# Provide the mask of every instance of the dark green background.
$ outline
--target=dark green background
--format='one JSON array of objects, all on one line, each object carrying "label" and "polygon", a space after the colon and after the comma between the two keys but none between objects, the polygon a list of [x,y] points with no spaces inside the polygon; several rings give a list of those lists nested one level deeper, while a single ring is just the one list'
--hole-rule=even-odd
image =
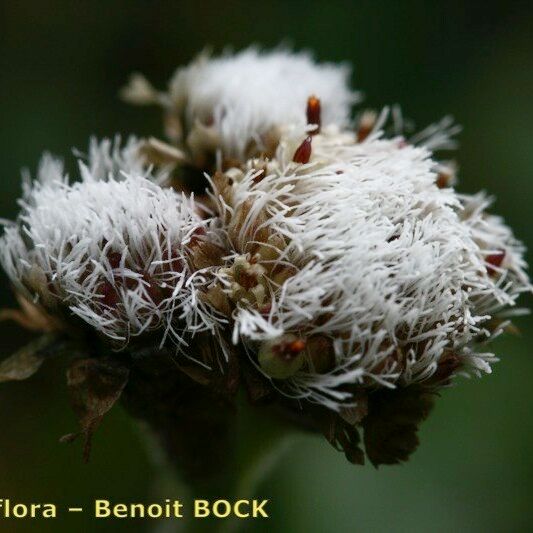
[{"label": "dark green background", "polygon": [[[450,112],[464,125],[459,153],[461,190],[472,192],[484,188],[497,196],[496,210],[505,216],[517,235],[532,247],[533,232],[530,227],[533,184],[533,2],[379,1],[306,1],[86,2],[0,2],[0,217],[15,216],[21,166],[34,168],[42,150],[68,155],[71,146],[85,147],[89,135],[161,133],[158,111],[126,107],[116,97],[130,70],[140,70],[162,87],[175,67],[186,62],[206,44],[244,46],[255,42],[273,46],[285,38],[299,48],[310,48],[323,60],[348,60],[354,64],[354,84],[365,92],[369,106],[400,102],[406,114],[422,126]],[[296,532],[533,531],[533,360],[529,350],[533,337],[531,317],[518,321],[522,336],[497,341],[496,350],[503,357],[493,375],[469,382],[462,380],[454,390],[444,392],[432,417],[421,430],[422,445],[408,465],[379,469],[351,466],[321,439],[302,437],[259,492],[272,500],[269,529]],[[77,427],[66,401],[66,388],[59,364],[52,364],[27,382],[0,387],[0,497],[30,501],[54,501],[67,505],[87,505],[95,496],[127,501],[148,500],[154,478],[134,424],[118,410],[109,415],[97,435],[91,464],[82,465],[79,446],[59,446],[57,437]],[[0,531],[76,531],[89,525],[88,519],[78,515],[57,522],[0,522]],[[0,325],[2,356],[23,342],[28,334],[5,322]],[[133,526],[125,521],[97,524],[99,530],[120,531]],[[14,304],[3,276],[1,305]],[[149,523],[134,524],[135,531],[148,529]]]}]

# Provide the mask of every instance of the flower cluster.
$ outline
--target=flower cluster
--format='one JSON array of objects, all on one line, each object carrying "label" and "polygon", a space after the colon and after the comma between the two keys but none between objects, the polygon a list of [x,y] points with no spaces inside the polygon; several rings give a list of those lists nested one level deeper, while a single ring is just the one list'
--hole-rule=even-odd
[{"label": "flower cluster", "polygon": [[[449,383],[456,374],[489,372],[495,356],[483,346],[507,327],[519,294],[530,289],[522,247],[501,219],[487,213],[490,198],[457,194],[453,164],[437,160],[435,152],[453,147],[457,127],[447,118],[411,138],[403,135],[400,111],[393,109],[393,126],[388,126],[388,113],[361,112],[352,123],[349,112],[359,96],[348,87],[348,67],[314,63],[310,56],[283,51],[263,52],[254,48],[212,59],[204,54],[173,76],[167,94],[156,91],[142,75],[134,75],[122,96],[136,104],[156,103],[165,107],[168,141],[130,139],[122,149],[119,142],[92,142],[87,157],[80,156],[80,180],[70,183],[58,161],[45,155],[35,181],[25,180],[21,214],[16,222],[5,226],[0,260],[18,292],[46,313],[74,328],[88,324],[110,348],[135,354],[138,343],[173,350],[179,371],[180,358],[191,359],[198,369],[186,372],[203,385],[213,383],[213,374],[228,375],[226,393],[242,382],[252,398],[267,397],[291,413],[291,418],[307,418],[354,462],[361,461],[356,427],[364,428],[367,454],[374,463],[403,461],[417,442],[410,436],[428,412],[428,394]],[[207,173],[206,192],[195,199],[180,182],[184,167]]]},{"label": "flower cluster", "polygon": [[210,240],[213,249],[223,237],[213,224],[203,218],[201,209],[192,199],[160,187],[149,178],[138,155],[139,145],[133,138],[122,150],[109,141],[91,143],[87,161],[80,160],[80,181],[71,184],[63,171],[62,163],[48,155],[43,156],[36,180],[25,182],[21,213],[17,222],[6,226],[2,244],[2,264],[17,289],[30,300],[41,305],[52,313],[75,315],[120,346],[126,345],[131,338],[158,329],[163,330],[161,342],[168,336],[180,343],[184,342],[185,333],[215,328],[216,320],[198,297],[199,287],[206,284],[209,274],[206,268],[197,268],[196,259],[204,240]]},{"label": "flower cluster", "polygon": [[202,54],[188,66],[178,69],[170,82],[167,93],[159,93],[139,74],[134,74],[122,92],[124,99],[135,104],[160,104],[166,111],[166,128],[170,139],[191,155],[196,164],[204,164],[220,150],[223,157],[243,161],[248,157],[261,152],[275,153],[281,127],[288,124],[306,125],[305,102],[311,94],[320,95],[323,123],[349,126],[351,105],[359,100],[359,95],[348,87],[350,71],[347,65],[315,64],[308,53],[290,54],[283,50],[264,52],[252,47],[233,55],[227,54],[214,59]]},{"label": "flower cluster", "polygon": [[[233,253],[228,266],[219,270],[218,277],[235,304],[233,332],[235,342],[272,344],[277,338],[282,345],[288,336],[302,339],[302,350],[287,367],[288,388],[296,397],[310,399],[337,410],[343,402],[352,400],[349,388],[356,384],[364,387],[402,385],[451,377],[441,369],[451,358],[463,369],[490,371],[491,354],[478,352],[478,341],[491,335],[494,328],[486,322],[504,308],[513,305],[519,293],[528,288],[520,246],[501,222],[485,214],[486,201],[459,196],[450,188],[438,188],[435,162],[427,148],[405,144],[403,138],[382,139],[377,136],[358,143],[355,134],[330,128],[314,136],[292,132],[281,140],[275,160],[250,160],[243,169],[214,177],[213,185],[220,212],[224,212]],[[294,162],[295,155],[307,142],[311,146],[305,162]]]}]

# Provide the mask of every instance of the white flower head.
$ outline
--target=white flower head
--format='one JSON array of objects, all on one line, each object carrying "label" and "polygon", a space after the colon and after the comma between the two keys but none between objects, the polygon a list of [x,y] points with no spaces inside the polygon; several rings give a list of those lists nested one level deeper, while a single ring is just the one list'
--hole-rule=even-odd
[{"label": "white flower head", "polygon": [[[417,444],[416,430],[430,411],[436,391],[451,384],[454,376],[487,374],[496,358],[484,345],[511,326],[510,319],[524,311],[515,306],[521,293],[531,290],[522,246],[502,219],[489,213],[490,197],[457,193],[455,161],[438,161],[436,153],[454,148],[460,127],[449,116],[417,133],[398,106],[377,111],[364,108],[351,120],[351,108],[359,96],[349,88],[349,66],[315,62],[310,54],[252,47],[236,53],[203,54],[175,73],[166,92],[157,91],[141,74],[134,74],[121,96],[136,105],[155,104],[164,108],[166,142],[156,138],[92,141],[87,154],[79,154],[79,180],[71,182],[59,160],[44,155],[35,181],[25,176],[20,216],[12,223],[1,220],[0,261],[15,287],[21,310],[0,310],[0,319],[12,319],[33,330],[51,333],[2,363],[0,381],[30,376],[46,354],[71,338],[92,358],[71,363],[69,377],[87,377],[80,390],[80,379],[68,379],[72,394],[89,406],[80,419],[87,453],[95,424],[85,424],[94,412],[101,419],[100,377],[114,382],[104,402],[106,410],[125,393],[126,406],[174,443],[173,420],[199,418],[190,439],[179,443],[181,462],[187,467],[188,451],[196,452],[196,429],[219,429],[231,420],[239,390],[244,388],[250,401],[269,399],[286,421],[320,432],[353,463],[393,464],[406,460]],[[168,358],[170,348],[194,363]],[[358,431],[364,431],[364,454]],[[118,359],[110,352],[125,350]]]},{"label": "white flower head", "polygon": [[[437,165],[427,148],[410,145],[403,138],[381,139],[378,133],[359,143],[355,134],[328,127],[313,137],[296,127],[282,138],[274,161],[250,161],[246,172],[233,172],[230,183],[214,179],[215,197],[229,222],[228,232],[235,254],[218,276],[237,305],[234,314],[234,341],[244,340],[255,352],[259,346],[259,365],[272,377],[285,379],[281,387],[286,393],[337,409],[353,400],[348,387],[356,385],[367,387],[403,385],[438,378],[443,367],[458,359],[462,368],[489,372],[493,354],[478,352],[475,342],[491,333],[485,326],[504,309],[513,306],[519,293],[530,288],[523,269],[522,248],[500,220],[484,215],[485,204],[459,197],[452,188],[437,188]],[[271,364],[274,354],[292,363],[284,368]]]},{"label": "white flower head", "polygon": [[105,335],[124,345],[130,338],[155,329],[162,329],[161,341],[169,334],[176,342],[184,342],[183,329],[191,333],[216,327],[216,322],[198,297],[198,288],[207,282],[204,273],[192,270],[190,258],[195,246],[206,237],[218,238],[212,222],[203,219],[193,198],[186,198],[170,189],[163,189],[146,177],[146,171],[134,156],[135,142],[131,141],[121,150],[108,141],[91,143],[87,162],[80,162],[80,181],[71,183],[63,171],[61,162],[49,156],[43,156],[36,181],[26,181],[22,210],[17,223],[6,226],[1,241],[1,261],[12,281],[26,296],[49,308],[66,308]]},{"label": "white flower head", "polygon": [[269,151],[277,141],[279,128],[289,124],[306,125],[306,106],[308,98],[313,95],[321,100],[323,124],[337,124],[345,127],[349,124],[351,107],[358,99],[358,94],[349,88],[350,69],[346,64],[316,63],[309,53],[292,53],[284,49],[265,51],[252,47],[234,54],[228,53],[218,57],[210,57],[203,53],[189,65],[178,69],[170,83],[168,94],[163,96],[146,90],[146,83],[140,84],[137,74],[122,95],[132,103],[145,102],[149,93],[149,101],[166,105],[182,122],[183,142],[193,154],[221,149],[224,156],[242,159],[254,152]]}]

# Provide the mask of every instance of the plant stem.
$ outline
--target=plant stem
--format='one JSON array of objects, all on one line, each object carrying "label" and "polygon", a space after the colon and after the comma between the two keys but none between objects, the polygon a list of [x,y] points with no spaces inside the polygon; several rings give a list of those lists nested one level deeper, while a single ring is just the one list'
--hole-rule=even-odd
[{"label": "plant stem", "polygon": [[[211,502],[222,499],[234,502],[239,499],[252,499],[259,485],[271,471],[283,451],[287,449],[292,434],[288,423],[265,407],[252,406],[244,394],[231,397],[218,394],[169,367],[163,357],[158,362],[153,359],[143,360],[131,369],[130,379],[122,397],[122,403],[132,415],[144,421],[165,453],[167,459],[163,465],[161,459],[156,462],[160,480],[164,480],[164,490],[175,492],[175,499],[184,499],[178,494],[184,490],[171,482],[173,473],[190,488],[192,499],[205,499]],[[175,520],[175,524],[167,524],[175,530],[186,525],[188,531],[217,531],[227,533],[233,533],[247,521],[231,515],[227,518],[198,518]],[[194,514],[194,501],[185,508],[187,518]],[[172,498],[170,494],[159,494],[164,498]]]}]

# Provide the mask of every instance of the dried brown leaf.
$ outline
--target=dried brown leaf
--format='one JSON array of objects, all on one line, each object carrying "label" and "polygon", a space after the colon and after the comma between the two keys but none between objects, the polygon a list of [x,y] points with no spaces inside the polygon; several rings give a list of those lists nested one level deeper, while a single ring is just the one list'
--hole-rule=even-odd
[{"label": "dried brown leaf", "polygon": [[353,425],[345,421],[341,416],[334,412],[324,411],[317,417],[317,421],[322,429],[324,435],[330,444],[339,451],[343,451],[349,463],[363,465],[364,463],[364,453],[360,446],[360,436],[357,428]]},{"label": "dried brown leaf", "polygon": [[141,155],[151,164],[161,166],[172,167],[187,160],[186,154],[174,146],[168,144],[153,137],[151,137],[142,143],[140,149]]},{"label": "dried brown leaf", "polygon": [[39,369],[43,362],[50,354],[51,348],[56,340],[54,335],[48,334],[40,337],[19,350],[9,357],[0,362],[0,382],[17,381],[25,380],[35,374]]},{"label": "dried brown leaf", "polygon": [[382,464],[397,464],[408,459],[418,446],[419,442],[417,434],[419,424],[428,416],[433,404],[433,395],[417,385],[402,389],[386,390],[377,391],[369,395],[368,414],[363,420],[365,449],[369,459],[376,467]]},{"label": "dried brown leaf", "polygon": [[127,383],[129,375],[129,370],[110,358],[91,358],[75,360],[67,371],[67,382],[69,389],[72,406],[79,419],[82,432],[63,436],[61,442],[70,442],[80,435],[84,435],[84,460],[88,461],[90,454],[92,435],[101,422],[105,414],[110,410],[120,397]]},{"label": "dried brown leaf", "polygon": [[62,326],[61,322],[56,318],[51,316],[41,307],[31,302],[19,293],[16,296],[20,306],[20,309],[9,309],[11,308],[0,309],[0,321],[7,320],[11,320],[26,329],[39,332],[49,332],[61,330]]}]

